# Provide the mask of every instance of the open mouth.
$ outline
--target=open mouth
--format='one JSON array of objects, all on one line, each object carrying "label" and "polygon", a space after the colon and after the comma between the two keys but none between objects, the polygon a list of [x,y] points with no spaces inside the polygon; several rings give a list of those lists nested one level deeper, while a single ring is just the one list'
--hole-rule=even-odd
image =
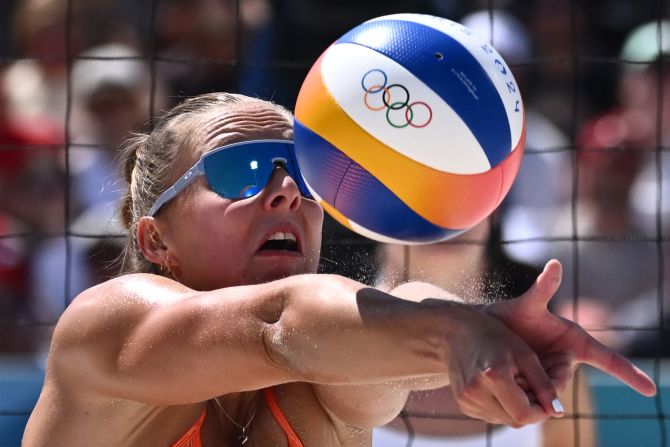
[{"label": "open mouth", "polygon": [[292,233],[288,232],[276,232],[270,236],[268,240],[260,247],[259,251],[264,250],[284,251],[293,252],[298,252],[298,245],[296,236]]}]

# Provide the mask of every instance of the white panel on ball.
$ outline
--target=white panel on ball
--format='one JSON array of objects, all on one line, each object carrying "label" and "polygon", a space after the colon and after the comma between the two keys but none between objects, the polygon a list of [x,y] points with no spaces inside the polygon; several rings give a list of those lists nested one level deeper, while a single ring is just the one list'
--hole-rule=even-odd
[{"label": "white panel on ball", "polygon": [[[488,171],[491,167],[488,158],[470,129],[449,105],[432,90],[401,65],[382,54],[361,45],[343,43],[329,47],[322,60],[321,71],[324,84],[338,104],[356,123],[375,138],[396,151],[412,159],[432,168],[457,174],[476,174]],[[365,106],[366,94],[361,84],[365,75],[372,70],[383,70],[387,77],[387,85],[399,83],[405,86],[410,93],[412,101],[422,101],[429,105],[432,111],[432,120],[426,127],[417,128],[408,126],[398,130],[387,123],[385,110],[371,110]],[[367,97],[378,96],[368,101],[378,100],[384,92],[380,91]],[[445,134],[445,129],[449,129],[448,138]],[[343,71],[341,66],[346,66],[347,70]]]},{"label": "white panel on ball", "polygon": [[389,15],[376,18],[368,22],[373,22],[383,20],[400,20],[412,22],[428,26],[453,38],[465,47],[486,71],[499,93],[504,104],[510,126],[511,138],[510,152],[518,145],[524,127],[523,123],[524,115],[523,103],[519,89],[515,79],[507,64],[497,51],[487,42],[463,25],[447,19],[430,15],[405,13]]}]

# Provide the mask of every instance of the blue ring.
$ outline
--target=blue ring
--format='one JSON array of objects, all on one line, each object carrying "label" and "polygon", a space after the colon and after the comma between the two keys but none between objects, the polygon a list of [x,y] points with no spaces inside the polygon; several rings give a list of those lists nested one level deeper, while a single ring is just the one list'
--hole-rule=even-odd
[{"label": "blue ring", "polygon": [[[361,80],[361,85],[364,91],[366,91],[373,94],[378,92],[384,89],[387,83],[387,76],[385,72],[383,70],[379,69],[372,69],[367,72],[364,75]],[[382,85],[377,89],[369,90],[365,87],[365,83],[364,82],[367,76],[373,72],[378,72],[382,74],[384,78],[384,81]]]}]

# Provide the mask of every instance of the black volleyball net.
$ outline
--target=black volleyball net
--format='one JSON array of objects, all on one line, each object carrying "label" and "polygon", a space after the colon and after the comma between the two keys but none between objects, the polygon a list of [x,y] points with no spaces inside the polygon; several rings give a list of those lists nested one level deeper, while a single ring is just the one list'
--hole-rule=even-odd
[{"label": "black volleyball net", "polygon": [[[509,64],[522,91],[526,108],[527,142],[521,172],[507,199],[483,225],[452,240],[429,247],[386,247],[349,231],[327,216],[324,226],[320,272],[341,274],[369,284],[392,284],[403,280],[452,281],[443,285],[468,298],[510,298],[527,288],[546,260],[555,257],[564,263],[565,281],[552,305],[555,311],[580,322],[591,334],[638,360],[660,387],[654,399],[639,398],[595,371],[583,368],[563,398],[570,402],[566,417],[551,430],[537,427],[520,436],[584,445],[668,445],[669,306],[670,158],[670,27],[667,4],[659,0],[576,1],[558,0],[455,2],[435,0],[352,1],[256,0],[195,1],[177,0],[107,1],[99,0],[7,0],[0,21],[0,329],[0,385],[12,390],[6,403],[0,398],[0,441],[15,446],[39,391],[42,368],[53,326],[77,293],[117,274],[126,234],[116,211],[125,186],[117,166],[118,148],[129,131],[148,130],[157,114],[186,97],[213,91],[237,92],[275,101],[292,110],[303,79],[320,53],[346,31],[370,18],[398,12],[428,13],[464,23],[497,49]],[[440,401],[437,395],[415,395],[385,438],[375,437],[377,445],[423,446],[438,432],[457,446],[464,426],[474,445],[515,445],[500,428],[474,424]]]}]

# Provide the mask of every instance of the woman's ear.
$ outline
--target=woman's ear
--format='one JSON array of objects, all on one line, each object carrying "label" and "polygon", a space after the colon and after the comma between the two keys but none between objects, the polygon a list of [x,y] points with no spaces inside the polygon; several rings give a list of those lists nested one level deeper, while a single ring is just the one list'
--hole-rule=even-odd
[{"label": "woman's ear", "polygon": [[145,216],[140,218],[137,227],[137,242],[138,248],[146,259],[151,262],[160,265],[164,264],[168,256],[168,248],[163,241],[156,221],[153,217]]}]

